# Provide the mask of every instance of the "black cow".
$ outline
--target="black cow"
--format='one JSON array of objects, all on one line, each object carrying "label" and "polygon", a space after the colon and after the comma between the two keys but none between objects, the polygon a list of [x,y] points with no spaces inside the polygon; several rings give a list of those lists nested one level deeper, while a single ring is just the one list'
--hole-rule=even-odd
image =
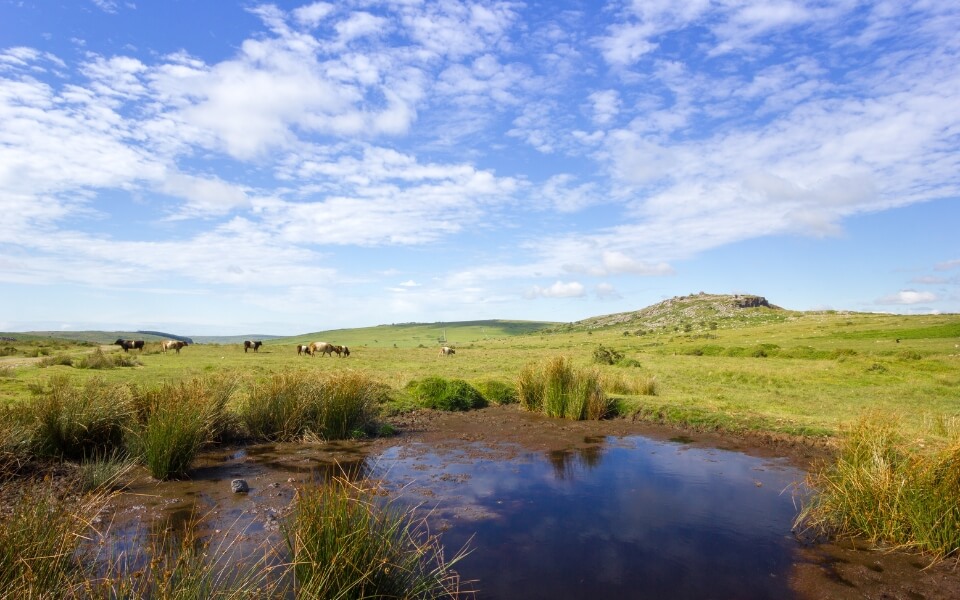
[{"label": "black cow", "polygon": [[254,352],[258,352],[258,350],[262,345],[262,341],[244,341],[244,347],[245,353],[250,349],[254,349]]},{"label": "black cow", "polygon": [[145,344],[145,340],[131,340],[119,339],[114,342],[114,345],[119,345],[126,353],[131,349],[136,349],[142,352]]}]

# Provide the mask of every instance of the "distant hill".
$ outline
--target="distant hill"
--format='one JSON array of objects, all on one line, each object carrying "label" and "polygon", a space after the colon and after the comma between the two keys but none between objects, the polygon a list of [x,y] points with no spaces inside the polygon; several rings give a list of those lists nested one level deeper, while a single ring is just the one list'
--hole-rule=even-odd
[{"label": "distant hill", "polygon": [[308,343],[314,341],[325,341],[348,346],[399,347],[436,346],[442,343],[455,346],[472,342],[528,334],[558,325],[554,322],[499,320],[478,320],[472,321],[422,323],[400,323],[370,327],[321,331],[275,340],[287,344]]},{"label": "distant hill", "polygon": [[639,310],[594,317],[559,327],[570,330],[615,327],[645,331],[672,329],[706,329],[731,326],[742,323],[757,323],[774,320],[780,320],[793,313],[770,303],[763,296],[736,294],[708,294],[702,293],[671,298]]},{"label": "distant hill", "polygon": [[165,334],[156,335],[151,333],[123,331],[92,331],[48,331],[10,332],[0,333],[0,336],[20,340],[30,340],[57,339],[86,342],[100,344],[113,344],[118,338],[129,339],[142,339],[148,341],[158,341],[164,339],[168,339]]}]

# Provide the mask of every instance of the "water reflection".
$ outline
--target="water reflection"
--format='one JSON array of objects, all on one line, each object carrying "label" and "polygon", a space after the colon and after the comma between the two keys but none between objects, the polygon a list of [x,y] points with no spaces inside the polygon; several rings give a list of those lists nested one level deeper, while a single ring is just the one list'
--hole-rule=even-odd
[{"label": "water reflection", "polygon": [[[480,461],[469,466],[468,449],[449,456],[427,452],[417,457],[386,453],[380,460],[389,478],[415,492],[420,484],[433,491],[431,507],[444,523],[443,544],[453,552],[471,539],[472,552],[458,568],[465,579],[479,579],[480,598],[753,598],[790,597],[787,576],[796,542],[789,533],[795,510],[790,492],[781,493],[803,474],[781,462],[635,437],[579,451],[523,454],[513,461]],[[452,474],[460,476],[455,487],[446,483]]]},{"label": "water reflection", "polygon": [[549,451],[546,456],[554,470],[555,478],[560,479],[570,479],[574,477],[578,470],[593,468],[599,464],[603,456],[603,447],[598,444],[581,448]]}]

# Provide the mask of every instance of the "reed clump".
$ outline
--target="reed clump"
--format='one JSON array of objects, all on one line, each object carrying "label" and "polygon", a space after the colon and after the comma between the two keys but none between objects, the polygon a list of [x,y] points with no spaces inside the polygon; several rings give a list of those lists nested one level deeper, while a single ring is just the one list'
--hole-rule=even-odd
[{"label": "reed clump", "polygon": [[48,487],[28,485],[11,513],[0,517],[0,590],[5,598],[51,598],[70,597],[84,579],[82,564],[78,559],[78,550],[81,540],[89,531],[91,518],[101,510],[106,500],[106,495],[96,494],[73,500],[58,499]]},{"label": "reed clump", "polygon": [[382,506],[377,503],[378,494],[375,489],[337,477],[324,486],[300,488],[292,517],[284,527],[284,534],[293,559],[296,597],[315,599],[336,598],[346,600],[366,598],[426,599],[460,597],[460,578],[452,568],[464,555],[463,550],[450,560],[445,560],[444,550],[437,537],[429,534],[425,521],[415,518],[414,509],[402,510],[391,504]]},{"label": "reed clump", "polygon": [[163,480],[183,476],[203,446],[219,438],[228,425],[226,406],[237,384],[236,379],[226,376],[212,377],[199,377],[146,390],[138,390],[134,403],[137,408],[138,422],[131,435],[130,446],[134,455],[139,457],[155,478]]},{"label": "reed clump", "polygon": [[131,390],[127,385],[106,383],[103,379],[94,378],[76,386],[71,379],[63,374],[50,378],[46,384],[35,385],[32,389],[34,399],[30,409],[33,422],[32,438],[38,454],[78,460],[99,453],[110,452],[123,447],[125,435],[133,416],[133,408]]},{"label": "reed clump", "polygon": [[614,394],[627,395],[635,395],[654,396],[658,394],[659,386],[656,376],[637,376],[621,373],[604,372],[601,376],[601,384],[604,391]]},{"label": "reed clump", "polygon": [[893,418],[871,417],[861,420],[845,434],[836,459],[809,474],[807,484],[813,491],[797,519],[796,526],[835,535],[865,538],[873,543],[920,551],[931,555],[936,559],[957,555],[960,550],[960,427],[939,425],[933,436],[921,443],[904,438],[899,422]]},{"label": "reed clump", "polygon": [[348,371],[328,374],[304,371],[283,371],[274,374],[265,380],[255,383],[239,409],[240,420],[254,438],[275,441],[289,441],[297,439],[308,433],[326,439],[339,439],[376,434],[379,405],[386,399],[388,391],[385,385],[360,372]]},{"label": "reed clump", "polygon": [[533,412],[540,412],[548,416],[574,420],[601,419],[609,415],[613,405],[604,392],[599,372],[594,369],[586,370],[575,368],[568,359],[562,356],[557,356],[540,363],[527,364],[521,371],[517,380],[518,397],[522,407]]}]

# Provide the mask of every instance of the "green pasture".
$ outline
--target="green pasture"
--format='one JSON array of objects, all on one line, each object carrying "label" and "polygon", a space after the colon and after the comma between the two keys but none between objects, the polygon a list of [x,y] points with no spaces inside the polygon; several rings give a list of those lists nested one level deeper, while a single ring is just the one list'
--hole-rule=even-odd
[{"label": "green pasture", "polygon": [[[194,344],[177,353],[160,353],[159,342],[148,342],[144,353],[130,352],[136,365],[102,369],[78,368],[82,358],[97,346],[49,338],[0,343],[7,355],[0,356],[0,403],[29,402],[30,389],[59,372],[82,381],[95,376],[110,382],[134,382],[148,386],[216,372],[234,372],[256,379],[282,370],[295,369],[321,372],[356,369],[386,384],[400,396],[409,382],[433,376],[463,380],[481,386],[492,380],[514,384],[525,366],[555,356],[564,356],[577,368],[597,368],[605,381],[656,381],[655,394],[623,394],[604,386],[617,404],[620,415],[710,428],[747,429],[804,435],[833,435],[866,413],[881,413],[898,417],[907,431],[921,432],[932,419],[960,416],[960,315],[913,316],[814,312],[805,313],[759,308],[742,310],[736,318],[682,317],[651,331],[638,321],[592,328],[582,324],[495,321],[387,325],[265,340],[260,352],[244,352],[241,344]],[[297,356],[296,344],[322,340],[351,347],[350,358]],[[594,351],[601,345],[623,355],[624,360],[614,365],[594,364]],[[452,357],[437,356],[442,340],[457,349]],[[105,354],[123,354],[119,347],[103,345]]]}]

